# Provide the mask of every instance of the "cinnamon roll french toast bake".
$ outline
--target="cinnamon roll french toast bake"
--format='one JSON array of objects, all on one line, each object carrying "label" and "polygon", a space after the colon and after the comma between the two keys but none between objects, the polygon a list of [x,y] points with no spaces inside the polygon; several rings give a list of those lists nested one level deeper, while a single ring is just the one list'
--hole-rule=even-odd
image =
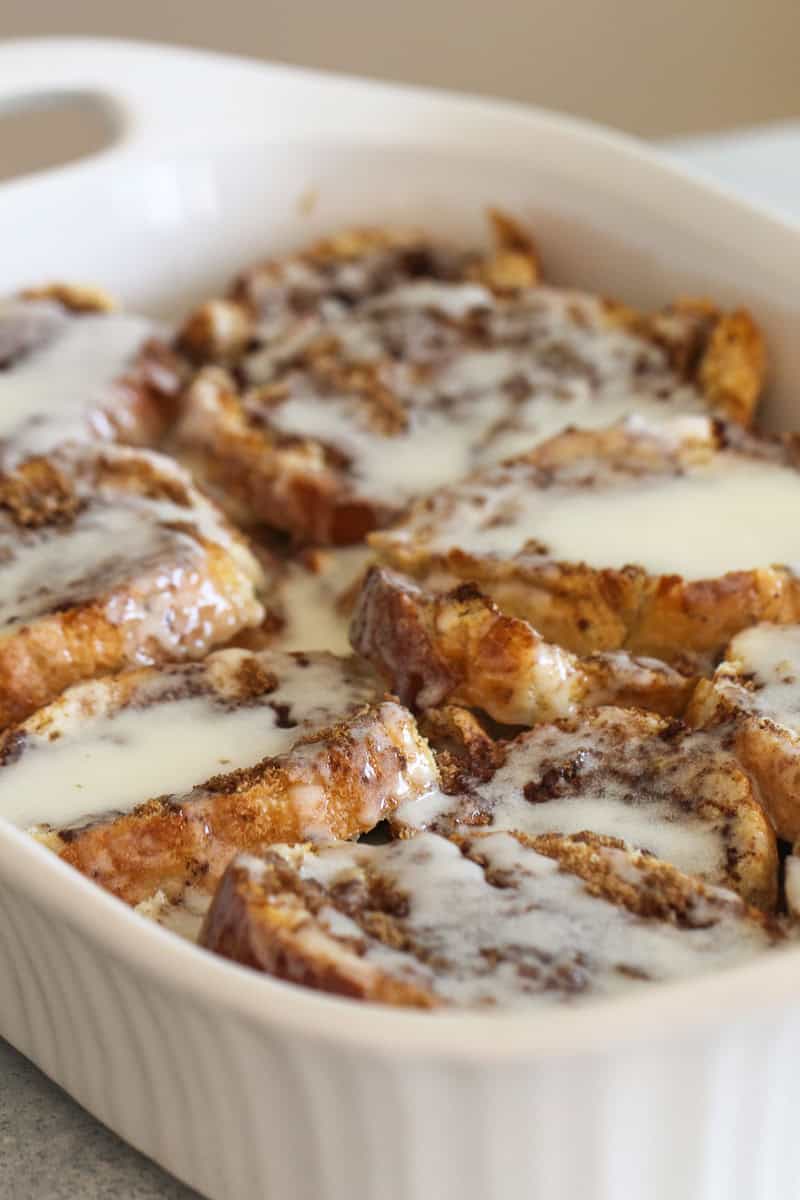
[{"label": "cinnamon roll french toast bake", "polygon": [[755,316],[702,299],[668,297],[652,312],[547,280],[533,237],[505,214],[491,212],[488,249],[446,245],[415,229],[351,229],[251,267],[171,326],[119,310],[99,288],[58,283],[35,287],[0,304],[0,814],[141,915],[214,952],[279,980],[363,1001],[433,1010],[575,1004],[731,966],[794,943],[800,918],[800,474],[800,440],[758,430],[767,355]]}]

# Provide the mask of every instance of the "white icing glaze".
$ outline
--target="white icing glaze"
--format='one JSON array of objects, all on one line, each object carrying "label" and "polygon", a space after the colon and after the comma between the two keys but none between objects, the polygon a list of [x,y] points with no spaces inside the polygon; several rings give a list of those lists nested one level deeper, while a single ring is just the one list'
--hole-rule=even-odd
[{"label": "white icing glaze", "polygon": [[[353,742],[368,749],[361,779],[364,785],[358,819],[365,830],[372,828],[386,815],[384,810],[387,799],[391,798],[393,808],[397,802],[410,804],[416,797],[426,793],[438,784],[438,770],[427,745],[419,737],[413,717],[405,708],[393,701],[385,701],[378,706],[376,714],[368,716],[363,722],[351,721],[348,733]],[[327,796],[339,789],[342,772],[337,761],[320,752],[320,742],[310,741],[293,749],[293,761],[301,774],[302,782],[292,787],[292,803],[302,814],[305,837],[321,840],[330,839],[331,833],[327,817]],[[368,759],[379,756],[386,757],[379,776]]]},{"label": "white icing glaze", "polygon": [[[324,321],[317,318],[293,334],[290,352],[279,341],[246,362],[253,383],[273,380],[277,368],[321,331],[338,338],[344,362],[382,362],[381,378],[400,401],[408,417],[407,428],[389,435],[374,430],[365,418],[363,399],[356,395],[321,394],[312,379],[289,373],[289,397],[264,413],[256,394],[245,405],[283,433],[315,438],[334,446],[348,456],[354,491],[393,504],[458,479],[473,470],[526,450],[570,424],[596,428],[637,410],[654,422],[672,413],[702,409],[701,397],[670,370],[664,352],[642,338],[607,325],[601,301],[567,292],[537,287],[517,302],[500,302],[478,285],[424,282],[400,285],[345,316]],[[493,344],[481,347],[446,323],[480,309],[490,310]],[[401,358],[387,358],[387,345],[403,347]]]},{"label": "white icing glaze", "polygon": [[[254,656],[245,651],[229,650],[213,654],[202,669],[177,666],[147,673],[124,706],[109,706],[109,685],[102,681],[78,686],[24,724],[25,736],[20,756],[0,766],[0,814],[23,828],[37,823],[63,828],[109,812],[127,812],[154,796],[186,794],[210,778],[286,752],[298,739],[372,697],[372,687],[366,678],[344,670],[339,660],[322,654],[303,665],[289,656],[267,652]],[[231,698],[236,669],[249,658],[278,676],[276,689],[243,703]],[[181,694],[188,686],[195,694]]]},{"label": "white icing glaze", "polygon": [[22,319],[37,320],[47,325],[48,336],[5,370],[0,370],[0,440],[10,442],[3,453],[6,464],[34,455],[47,453],[66,440],[86,439],[91,434],[105,438],[114,436],[107,412],[115,407],[114,384],[125,372],[137,350],[158,330],[153,322],[138,316],[120,313],[95,313],[75,316],[46,301],[8,301],[0,306],[0,338],[4,322],[14,323]]},{"label": "white icing glaze", "polygon": [[[656,474],[637,477],[619,474],[599,478],[589,487],[556,482],[546,487],[535,488],[527,463],[505,468],[501,477],[472,480],[453,490],[454,504],[435,519],[427,545],[434,553],[458,547],[474,555],[579,563],[598,568],[620,568],[635,564],[654,574],[679,574],[688,580],[712,579],[729,572],[781,565],[800,572],[800,538],[795,533],[795,516],[800,520],[800,472],[778,464],[721,453],[708,462],[688,467],[683,474]],[[405,527],[391,534],[396,541],[412,540],[418,530],[414,519]],[[539,545],[525,551],[531,541]]]},{"label": "white icing glaze", "polygon": [[[724,691],[732,684],[736,689],[736,703],[759,716],[764,717],[800,735],[800,625],[781,626],[763,623],[742,632],[733,639],[728,654],[729,661],[720,665],[714,683]],[[751,687],[744,689],[736,682],[739,674],[751,677]]]},{"label": "white icing glaze", "polygon": [[459,805],[459,798],[444,792],[437,787],[433,787],[412,800],[399,804],[392,817],[393,826],[403,831],[423,831],[438,827],[447,822]]},{"label": "white icing glaze", "polygon": [[488,783],[479,788],[482,798],[495,814],[494,827],[521,831],[533,836],[550,832],[573,834],[588,830],[617,837],[634,847],[647,850],[687,873],[712,876],[718,873],[724,862],[726,846],[719,830],[708,820],[686,811],[676,803],[669,790],[661,792],[651,784],[642,784],[637,793],[632,795],[630,777],[614,777],[601,757],[585,749],[586,739],[572,736],[559,740],[558,754],[567,758],[580,753],[587,786],[579,791],[532,804],[525,799],[522,788],[537,774],[537,758],[522,739],[512,749],[505,763]]},{"label": "white icing glaze", "polygon": [[197,546],[187,536],[171,536],[152,523],[147,505],[124,503],[118,506],[107,504],[86,507],[71,526],[13,532],[0,537],[0,550],[13,554],[3,566],[0,584],[0,629],[5,635],[51,610],[64,595],[81,602],[94,594],[99,580],[110,588],[133,576],[137,564],[161,556],[167,559],[170,547],[191,556]]},{"label": "white icing glaze", "polygon": [[[424,953],[424,961],[365,936],[355,922],[331,906],[322,907],[318,919],[333,937],[354,938],[364,952],[351,957],[348,966],[372,966],[408,982],[421,984],[449,1003],[461,1006],[490,1004],[505,1008],[612,995],[647,980],[670,980],[732,965],[768,947],[771,938],[760,926],[744,917],[742,907],[730,893],[714,888],[696,902],[697,928],[682,928],[665,921],[637,917],[620,906],[590,894],[582,880],[559,868],[556,862],[520,845],[510,834],[498,833],[474,839],[473,846],[493,873],[510,881],[505,886],[489,885],[481,866],[463,856],[455,845],[430,833],[380,847],[336,847],[303,857],[301,875],[328,887],[359,868],[376,872],[395,890],[410,897],[409,912],[400,922]],[[622,877],[639,875],[622,851],[602,850]]]},{"label": "white icing glaze", "polygon": [[785,893],[788,912],[795,920],[800,920],[800,860],[796,852],[785,859]]},{"label": "white icing glaze", "polygon": [[725,877],[727,852],[732,838],[729,810],[706,807],[721,779],[712,772],[730,770],[734,762],[703,734],[689,734],[672,744],[660,741],[661,720],[610,708],[602,709],[573,730],[544,725],[517,737],[510,745],[504,762],[488,781],[470,784],[464,794],[448,795],[436,789],[398,808],[392,819],[400,829],[457,828],[478,810],[494,829],[517,831],[532,836],[553,832],[566,835],[588,831],[621,839],[632,847],[647,851],[687,872],[717,881]]},{"label": "white icing glaze", "polygon": [[413,312],[430,309],[456,319],[463,318],[476,309],[493,307],[493,295],[488,289],[475,283],[446,283],[421,279],[397,285],[389,291],[367,300],[365,311],[379,311],[389,309],[407,309]]},{"label": "white icing glaze", "polygon": [[347,594],[372,558],[372,551],[363,545],[311,551],[307,556],[288,563],[278,585],[277,610],[286,622],[273,644],[283,650],[324,650],[343,655],[350,653],[349,635],[350,607],[347,603]]},{"label": "white icing glaze", "polygon": [[[191,485],[190,476],[168,458],[156,454],[117,447],[104,447],[98,450],[73,448],[55,459],[70,477],[83,504],[70,522],[22,529],[6,514],[0,515],[0,636],[6,636],[65,602],[72,604],[100,596],[135,579],[143,569],[154,573],[154,591],[168,597],[182,579],[197,578],[205,560],[202,539],[225,547],[245,576],[257,581],[261,573],[245,545],[235,540],[217,509]],[[162,479],[173,480],[187,491],[189,505],[143,495],[109,481],[97,486],[85,467],[95,453],[125,469],[154,468]],[[170,638],[160,619],[159,604],[150,593],[140,601],[127,593],[120,604],[112,598],[107,616],[115,623],[136,622],[140,631],[146,625],[151,636]],[[205,600],[211,608],[224,604],[208,585],[199,589],[198,606]]]}]

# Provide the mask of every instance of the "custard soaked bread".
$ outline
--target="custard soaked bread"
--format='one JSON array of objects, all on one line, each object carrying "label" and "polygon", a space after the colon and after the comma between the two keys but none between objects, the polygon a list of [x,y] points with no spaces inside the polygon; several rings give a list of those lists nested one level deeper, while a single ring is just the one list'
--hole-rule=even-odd
[{"label": "custard soaked bread", "polygon": [[662,659],[690,673],[711,666],[733,634],[761,619],[785,623],[800,618],[800,483],[796,438],[765,439],[703,417],[690,417],[653,427],[635,418],[603,430],[564,432],[528,453],[421,499],[393,529],[373,534],[370,542],[386,564],[440,589],[472,581],[506,614],[526,620],[545,638],[580,654],[621,649]]},{"label": "custard soaked bread", "polygon": [[229,649],[213,653],[204,662],[143,669],[79,685],[5,734],[0,745],[0,815],[33,831],[65,860],[132,905],[148,901],[158,892],[164,905],[183,903],[191,889],[209,895],[233,853],[265,843],[316,838],[349,838],[374,827],[401,800],[433,787],[439,778],[433,759],[409,712],[383,697],[371,673],[355,662],[328,655],[297,655]]},{"label": "custard soaked bread", "polygon": [[258,565],[238,535],[177,464],[161,455],[119,447],[74,443],[46,457],[34,457],[0,476],[0,559],[3,565],[0,598],[0,728],[23,718],[79,680],[132,665],[201,657],[214,645],[227,641],[245,626],[258,623],[264,614],[255,592],[261,578]]},{"label": "custard soaked bread", "polygon": [[233,365],[283,345],[287,352],[320,324],[336,322],[362,302],[418,280],[457,284],[470,282],[506,292],[538,284],[541,271],[533,241],[507,218],[495,213],[491,220],[497,249],[491,254],[468,251],[438,242],[418,230],[398,228],[360,228],[345,230],[315,242],[295,253],[261,262],[238,275],[226,297],[204,302],[188,316],[179,334],[180,348],[197,362]]},{"label": "custard soaked bread", "polygon": [[175,412],[177,394],[184,381],[184,364],[168,346],[157,323],[139,316],[113,311],[113,304],[101,291],[65,285],[55,285],[0,302],[0,460],[8,468],[31,456],[49,453],[67,440],[101,439],[148,445],[156,441]]},{"label": "custard soaked bread", "polygon": [[238,519],[270,524],[309,542],[351,543],[397,516],[409,500],[528,448],[569,424],[599,426],[637,409],[657,420],[672,412],[713,410],[748,423],[762,386],[763,352],[759,333],[745,312],[723,315],[707,304],[685,302],[648,317],[598,297],[539,285],[535,252],[509,222],[499,222],[499,250],[487,258],[455,253],[417,236],[369,232],[345,234],[249,274],[227,300],[208,303],[189,319],[180,342],[183,351],[213,366],[201,371],[188,391],[177,435],[179,451],[203,479],[219,490]]},{"label": "custard soaked bread", "polygon": [[800,626],[759,624],[738,634],[726,649],[725,658],[710,680],[700,680],[690,704],[686,720],[717,735],[737,756],[758,784],[762,802],[769,813],[779,836],[791,842],[800,840]]},{"label": "custard soaked bread", "polygon": [[582,657],[544,640],[526,620],[504,614],[475,585],[465,584],[439,595],[388,569],[372,567],[358,592],[351,628],[352,646],[375,666],[402,701],[423,709],[450,703],[478,708],[500,723],[520,726],[572,715],[581,709],[606,704],[638,707],[671,716],[683,713],[695,681],[656,659],[636,658],[624,651],[600,652]]},{"label": "custard soaked bread", "polygon": [[608,707],[586,712],[575,718],[538,726],[494,747],[492,760],[482,757],[476,770],[472,763],[445,782],[446,790],[434,791],[400,806],[391,818],[394,829],[405,836],[423,829],[448,834],[475,827],[511,830],[528,835],[592,833],[614,837],[713,884],[734,889],[751,905],[774,909],[778,886],[778,858],[774,833],[751,780],[733,756],[712,739],[675,721],[638,711]]},{"label": "custard soaked bread", "polygon": [[453,840],[430,834],[381,846],[274,847],[260,857],[240,856],[228,868],[205,923],[200,941],[210,949],[269,974],[322,991],[385,1004],[427,1008],[443,1006],[524,1008],[609,996],[656,981],[674,980],[739,963],[784,941],[781,927],[728,892],[708,886],[651,857],[623,849],[608,839],[545,837],[532,839],[503,832],[470,833]]}]

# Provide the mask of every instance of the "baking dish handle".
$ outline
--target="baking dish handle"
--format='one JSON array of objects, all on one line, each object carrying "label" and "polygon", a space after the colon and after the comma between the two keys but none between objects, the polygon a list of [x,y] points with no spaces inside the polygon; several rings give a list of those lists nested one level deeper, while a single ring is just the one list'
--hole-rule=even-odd
[{"label": "baking dish handle", "polygon": [[[262,145],[270,141],[353,138],[386,146],[405,144],[450,150],[480,144],[527,153],[531,113],[517,106],[437,93],[435,105],[426,89],[366,80],[308,69],[176,47],[108,39],[51,38],[0,42],[0,112],[20,105],[40,103],[48,97],[78,97],[100,103],[113,121],[114,148],[90,160],[97,165],[112,155],[173,155],[176,150],[202,152],[218,146]],[[561,144],[579,124],[558,117],[553,132]],[[87,170],[88,161],[70,169]],[[540,114],[540,124],[552,119]]]},{"label": "baking dish handle", "polygon": [[0,114],[76,99],[93,104],[104,112],[110,123],[114,154],[170,152],[178,148],[201,148],[223,133],[227,142],[250,140],[270,122],[269,96],[282,67],[271,72],[264,64],[193,50],[106,39],[45,38],[16,40],[0,43]]}]

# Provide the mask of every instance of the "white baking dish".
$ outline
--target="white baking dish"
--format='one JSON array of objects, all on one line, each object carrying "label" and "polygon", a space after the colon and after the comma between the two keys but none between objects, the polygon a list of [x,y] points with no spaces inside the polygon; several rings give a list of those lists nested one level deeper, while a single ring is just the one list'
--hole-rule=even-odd
[{"label": "white baking dish", "polygon": [[[0,1032],[105,1123],[200,1192],[217,1200],[639,1200],[797,1200],[800,1184],[793,1134],[800,1111],[800,951],[786,952],[728,973],[602,1005],[523,1016],[428,1015],[363,1006],[293,989],[209,956],[145,922],[0,820]],[[648,304],[688,290],[753,305],[774,351],[770,422],[791,425],[800,370],[800,232],[686,175],[639,144],[580,123],[529,109],[170,49],[113,42],[54,40],[0,45],[0,108],[43,93],[89,92],[101,97],[119,127],[117,145],[94,159],[0,186],[0,291],[56,276],[93,280],[121,293],[128,303],[165,310],[220,283],[241,261],[343,223],[410,220],[462,240],[479,237],[486,203],[503,206],[538,231],[549,275]]]}]

